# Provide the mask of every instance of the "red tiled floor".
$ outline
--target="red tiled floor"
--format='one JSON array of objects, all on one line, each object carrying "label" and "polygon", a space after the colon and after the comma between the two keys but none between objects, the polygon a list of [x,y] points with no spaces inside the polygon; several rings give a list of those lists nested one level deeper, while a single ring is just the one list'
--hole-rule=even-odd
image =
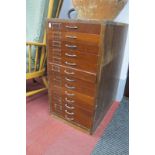
[{"label": "red tiled floor", "polygon": [[115,102],[111,107],[103,120],[101,124],[96,131],[92,136],[87,134],[72,127],[59,120],[56,119],[49,115],[49,108],[47,92],[33,96],[27,98],[27,106],[26,110],[27,110],[26,114],[27,114],[26,120],[27,126],[27,131],[26,135],[27,141],[27,155],[81,155],[90,155],[90,154],[94,147],[97,142],[103,133],[105,128],[108,124],[112,118],[113,115],[115,111],[119,105],[119,103]]}]

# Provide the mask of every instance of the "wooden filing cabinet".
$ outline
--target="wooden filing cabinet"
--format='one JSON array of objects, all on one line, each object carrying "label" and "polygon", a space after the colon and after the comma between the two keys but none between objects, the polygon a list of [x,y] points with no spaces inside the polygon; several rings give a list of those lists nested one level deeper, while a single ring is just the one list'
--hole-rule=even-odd
[{"label": "wooden filing cabinet", "polygon": [[124,48],[125,43],[126,39],[127,25],[124,24],[106,21],[80,20],[70,20],[52,19],[48,19],[46,26],[47,35],[48,67],[49,93],[50,111],[52,114],[62,118],[67,121],[86,130],[91,133],[93,133],[103,118],[109,108],[115,99],[118,83]]}]

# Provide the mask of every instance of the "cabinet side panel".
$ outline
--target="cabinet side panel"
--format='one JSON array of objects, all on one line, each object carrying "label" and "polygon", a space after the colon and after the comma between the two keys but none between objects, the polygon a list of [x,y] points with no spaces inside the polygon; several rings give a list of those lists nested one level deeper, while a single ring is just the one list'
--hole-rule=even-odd
[{"label": "cabinet side panel", "polygon": [[103,50],[104,48],[103,61],[101,67],[101,72],[100,79],[98,82],[99,88],[97,96],[96,110],[95,115],[93,127],[93,131],[95,130],[101,121],[111,105],[115,99],[116,94],[119,80],[120,70],[121,70],[120,66],[121,66],[124,53],[125,41],[126,43],[127,25],[107,24],[104,37],[106,37],[104,39]]}]

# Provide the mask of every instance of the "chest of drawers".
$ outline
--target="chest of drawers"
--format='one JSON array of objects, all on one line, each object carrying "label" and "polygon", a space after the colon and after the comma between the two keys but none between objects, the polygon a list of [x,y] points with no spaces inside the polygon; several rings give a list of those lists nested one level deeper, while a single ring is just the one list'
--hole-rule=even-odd
[{"label": "chest of drawers", "polygon": [[47,49],[48,57],[47,55],[49,89],[48,90],[49,94],[50,110],[52,114],[62,118],[67,121],[86,130],[91,133],[93,133],[103,118],[109,108],[115,99],[116,91],[117,89],[120,71],[120,67],[122,62],[123,53],[126,35],[127,27],[125,24],[110,22],[106,21],[74,20],[48,19],[46,24],[47,38]]}]

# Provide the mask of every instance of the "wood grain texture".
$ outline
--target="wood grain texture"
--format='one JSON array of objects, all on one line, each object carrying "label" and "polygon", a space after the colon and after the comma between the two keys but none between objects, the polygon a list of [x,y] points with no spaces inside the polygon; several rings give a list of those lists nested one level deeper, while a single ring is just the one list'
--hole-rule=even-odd
[{"label": "wood grain texture", "polygon": [[[50,84],[49,89],[49,94],[51,94],[51,102],[52,102],[56,104],[60,104],[64,105],[66,103],[70,105],[68,106],[75,106],[79,107],[88,111],[93,111],[95,102],[95,98],[93,96],[89,96],[85,94],[83,94],[73,90],[68,90],[67,88],[55,86],[55,85]],[[70,94],[74,94],[74,96],[68,96],[66,93],[66,92]],[[70,102],[70,101],[74,101],[75,102]]]},{"label": "wood grain texture", "polygon": [[54,71],[62,74],[67,76],[68,75],[70,77],[76,78],[86,81],[94,83],[96,83],[96,73],[92,73],[87,71],[82,70],[69,67],[61,65],[56,64],[54,63],[50,63],[49,61],[48,66],[48,75],[52,74],[50,73]]},{"label": "wood grain texture", "polygon": [[50,27],[53,31],[57,31],[72,32],[88,33],[93,34],[100,34],[101,25],[100,24],[95,22],[91,23],[89,22],[85,22],[81,23],[75,20],[70,20],[69,22],[64,20],[58,19],[52,19],[52,21],[50,20],[47,21],[48,25],[47,23],[48,28],[50,24],[52,26]]},{"label": "wood grain texture", "polygon": [[[86,70],[89,72],[95,73],[97,72],[98,64],[98,56],[86,53],[82,54],[82,53],[78,51],[74,52],[72,51],[71,53],[70,51],[64,52],[62,50],[61,56],[57,56],[56,54],[51,54],[48,58],[48,62],[50,63],[54,63],[60,65],[66,66],[67,67],[71,67],[75,69]],[[50,50],[52,53],[56,53],[54,51]]]},{"label": "wood grain texture", "polygon": [[[125,24],[106,21],[78,20],[69,20],[51,19],[47,19],[47,40],[48,62],[49,95],[50,101],[51,112],[72,123],[85,129],[91,133],[94,132],[97,127],[98,126],[114,100],[118,84],[118,80],[120,72],[120,68],[122,61],[124,48],[126,37],[127,26]],[[54,23],[59,27],[48,25]],[[66,24],[70,28],[66,28]],[[89,26],[89,29],[86,27]]]},{"label": "wood grain texture", "polygon": [[68,88],[66,89],[76,91],[78,92],[92,97],[95,95],[95,91],[96,85],[93,83],[85,81],[75,78],[65,75],[53,72],[52,72],[49,78],[50,82],[51,80],[51,85],[54,85],[59,86],[64,88]]},{"label": "wood grain texture", "polygon": [[104,42],[103,52],[104,51],[103,57],[104,57],[102,65],[100,66],[101,68],[100,80],[98,80],[98,91],[96,99],[96,107],[94,121],[93,129],[91,130],[95,131],[95,130],[108,110],[111,105],[115,100],[117,91],[122,62],[124,53],[124,49],[126,40],[127,29],[127,25],[115,25],[107,24],[105,33]]}]

